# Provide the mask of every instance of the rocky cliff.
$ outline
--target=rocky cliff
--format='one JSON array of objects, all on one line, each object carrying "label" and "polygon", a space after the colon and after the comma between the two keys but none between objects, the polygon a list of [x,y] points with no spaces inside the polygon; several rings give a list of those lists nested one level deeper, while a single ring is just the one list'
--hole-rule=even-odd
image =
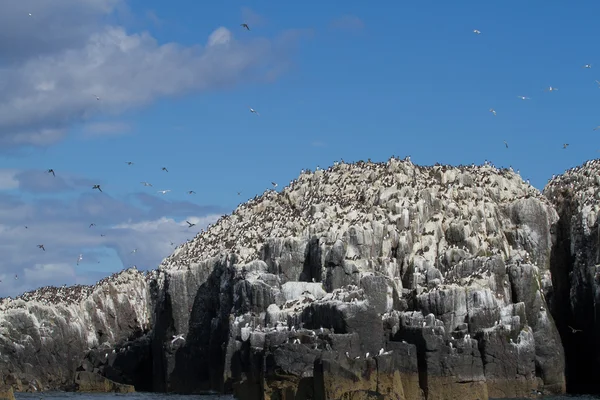
[{"label": "rocky cliff", "polygon": [[545,196],[554,204],[560,218],[555,228],[557,240],[552,257],[552,279],[554,290],[550,303],[566,350],[566,373],[569,378],[569,391],[576,393],[600,393],[600,382],[597,377],[600,366],[600,283],[600,232],[599,228],[600,212],[600,160],[593,160],[585,163],[582,167],[574,168],[551,180],[544,191]]},{"label": "rocky cliff", "polygon": [[[552,195],[544,196],[510,170],[499,170],[489,165],[461,167],[413,165],[409,160],[390,159],[387,163],[338,163],[327,170],[306,171],[279,193],[270,191],[245,203],[169,256],[158,268],[145,276],[130,270],[94,287],[69,304],[54,297],[50,306],[40,303],[40,294],[3,302],[0,318],[11,327],[0,331],[0,372],[5,380],[38,381],[41,386],[55,387],[71,379],[76,369],[98,373],[115,381],[135,385],[137,389],[189,393],[211,390],[234,392],[239,398],[292,399],[390,398],[401,399],[485,399],[489,397],[514,397],[565,392],[565,357],[561,340],[571,320],[561,320],[560,312],[570,294],[559,277],[566,259],[565,236],[564,213]],[[49,333],[53,346],[43,360],[49,366],[60,365],[62,380],[32,371],[38,364],[41,319],[62,328]],[[579,188],[572,187],[573,196],[560,195],[564,204],[575,204]],[[592,305],[585,298],[574,292],[573,297]],[[67,347],[74,353],[69,356],[62,355]],[[30,358],[15,357],[18,350]],[[552,183],[559,191],[561,182]]]}]

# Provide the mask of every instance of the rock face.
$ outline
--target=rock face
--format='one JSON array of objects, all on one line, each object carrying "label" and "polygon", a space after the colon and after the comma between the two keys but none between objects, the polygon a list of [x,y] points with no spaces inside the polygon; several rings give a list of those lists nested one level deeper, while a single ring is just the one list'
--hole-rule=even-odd
[{"label": "rock face", "polygon": [[[510,170],[500,170],[488,165],[476,167],[421,167],[392,158],[386,163],[337,164],[325,171],[306,172],[279,193],[271,191],[246,203],[189,242],[181,246],[148,276],[130,270],[100,285],[72,304],[39,305],[39,300],[4,300],[0,321],[11,321],[11,328],[0,332],[0,358],[13,349],[2,361],[11,366],[3,381],[11,386],[18,377],[22,386],[35,379],[39,388],[54,387],[75,379],[75,371],[99,374],[111,380],[145,390],[192,393],[214,390],[234,393],[239,399],[478,399],[530,396],[538,390],[550,395],[566,392],[565,359],[561,339],[572,320],[561,321],[559,312],[571,296],[593,308],[592,291],[586,299],[559,279],[567,255],[562,226],[564,211],[554,209],[552,196],[545,197]],[[39,365],[35,337],[27,339],[28,326],[40,327],[42,314],[48,323],[64,320],[61,330],[49,334],[56,350],[49,350],[44,366],[62,365],[61,380],[33,372],[29,365]],[[63,310],[86,321],[71,328]],[[56,357],[72,347],[71,360]],[[27,361],[17,361],[16,351],[29,355]],[[107,317],[108,307],[120,323]]]},{"label": "rock face", "polygon": [[136,270],[131,269],[101,281],[93,287],[82,286],[63,288],[46,287],[23,295],[15,299],[1,299],[0,304],[0,384],[5,383],[20,391],[34,391],[50,389],[65,389],[74,382],[76,368],[82,363],[82,357],[89,349],[96,348],[108,359],[114,359],[113,348],[116,343],[130,337],[140,336],[150,325],[150,299],[145,276]]},{"label": "rock face", "polygon": [[597,378],[597,371],[600,371],[600,302],[600,232],[599,228],[600,212],[600,160],[587,161],[582,167],[569,170],[563,175],[553,178],[544,190],[545,196],[555,205],[560,217],[556,230],[557,244],[553,250],[552,273],[553,294],[550,302],[566,351],[566,372],[569,379],[569,391],[576,393],[600,393],[600,382]]}]

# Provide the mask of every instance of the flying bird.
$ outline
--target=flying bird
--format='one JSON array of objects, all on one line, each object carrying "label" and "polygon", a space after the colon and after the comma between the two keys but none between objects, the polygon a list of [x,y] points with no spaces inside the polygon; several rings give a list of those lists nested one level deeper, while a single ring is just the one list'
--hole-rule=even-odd
[{"label": "flying bird", "polygon": [[572,333],[582,332],[582,330],[580,329],[576,329],[568,325],[569,328],[571,329]]},{"label": "flying bird", "polygon": [[237,192],[238,196],[241,195],[241,192]]},{"label": "flying bird", "polygon": [[474,28],[473,33],[474,33],[478,35],[482,33],[479,31],[480,30],[475,29]]},{"label": "flying bird", "polygon": [[600,126],[598,126],[592,129],[595,131],[600,129]]},{"label": "flying bird", "polygon": [[95,99],[99,101],[100,99],[100,97],[96,95],[93,95],[97,98]]},{"label": "flying bird", "polygon": [[45,251],[45,248],[43,244],[41,244],[39,245],[36,246],[44,251]]},{"label": "flying bird", "polygon": [[192,190],[188,191],[188,194],[195,194],[196,192]]},{"label": "flying bird", "polygon": [[130,166],[134,164],[134,163],[130,161],[128,161],[124,162]]},{"label": "flying bird", "polygon": [[249,31],[250,29],[248,25],[249,24],[243,23],[239,25]]},{"label": "flying bird", "polygon": [[157,191],[157,193],[165,194],[171,191],[172,190],[161,190]]},{"label": "flying bird", "polygon": [[132,250],[131,253],[137,253],[137,248],[136,248]]},{"label": "flying bird", "polygon": [[55,173],[53,169],[49,169],[48,168],[47,173],[51,173],[55,178]]},{"label": "flying bird", "polygon": [[490,108],[489,111],[495,116],[497,115],[496,111],[492,108]]},{"label": "flying bird", "polygon": [[278,185],[278,184],[274,182],[271,182],[272,185],[275,189]]},{"label": "flying bird", "polygon": [[80,254],[77,261],[77,265],[80,265],[78,264],[82,261],[83,257],[82,254]]},{"label": "flying bird", "polygon": [[566,149],[569,145],[570,144],[567,143],[563,144],[563,149]]},{"label": "flying bird", "polygon": [[148,182],[141,182],[144,186],[149,187],[147,186],[152,187],[152,184]]},{"label": "flying bird", "polygon": [[28,14],[31,18],[32,14],[32,13],[28,13]]},{"label": "flying bird", "polygon": [[169,172],[167,168],[166,167],[162,167],[161,171],[162,170],[168,172]]},{"label": "flying bird", "polygon": [[507,141],[504,141],[504,143],[507,149],[509,147]]},{"label": "flying bird", "polygon": [[95,223],[91,223],[89,226],[90,229],[92,227],[95,226],[97,225]]},{"label": "flying bird", "polygon": [[185,341],[184,336],[183,338],[183,334],[179,334],[181,335],[173,335],[173,339],[171,343],[174,344],[177,340],[181,340]]},{"label": "flying bird", "polygon": [[192,223],[186,220],[187,225],[188,223],[188,228],[190,228],[196,225],[195,223]]},{"label": "flying bird", "polygon": [[593,66],[590,64],[586,64],[581,68],[590,68]]},{"label": "flying bird", "polygon": [[523,96],[516,96],[519,98],[523,100],[531,99],[529,97]]},{"label": "flying bird", "polygon": [[558,88],[550,86],[549,87],[545,89],[545,91],[549,91],[550,92],[558,90]]},{"label": "flying bird", "polygon": [[101,193],[102,191],[102,190],[100,186],[101,185],[93,185],[93,188],[91,189],[96,189],[100,191]]},{"label": "flying bird", "polygon": [[253,113],[254,113],[258,116],[260,115],[257,111],[252,108],[249,108],[250,112]]}]

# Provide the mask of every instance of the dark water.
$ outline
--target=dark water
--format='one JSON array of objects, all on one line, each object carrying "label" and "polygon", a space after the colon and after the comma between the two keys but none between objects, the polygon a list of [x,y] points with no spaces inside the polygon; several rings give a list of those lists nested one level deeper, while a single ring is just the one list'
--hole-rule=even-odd
[{"label": "dark water", "polygon": [[[37,399],[50,399],[59,400],[63,399],[76,400],[106,400],[110,399],[133,400],[149,400],[158,399],[179,400],[191,400],[195,399],[202,400],[233,400],[234,396],[216,395],[178,395],[158,393],[144,393],[122,394],[92,394],[76,393],[54,392],[52,393],[15,393],[16,399],[30,400]],[[600,397],[590,396],[557,396],[553,397],[542,397],[546,400],[598,400]],[[497,400],[520,400],[518,399],[494,399]]]},{"label": "dark water", "polygon": [[132,400],[155,400],[159,399],[178,400],[192,400],[196,399],[201,400],[234,400],[234,396],[222,395],[179,395],[159,393],[144,393],[116,394],[112,393],[104,394],[70,393],[72,392],[50,392],[46,393],[15,393],[15,398],[26,400],[42,399],[46,400],[48,399],[59,400],[63,399],[76,400],[107,400],[111,399]]}]

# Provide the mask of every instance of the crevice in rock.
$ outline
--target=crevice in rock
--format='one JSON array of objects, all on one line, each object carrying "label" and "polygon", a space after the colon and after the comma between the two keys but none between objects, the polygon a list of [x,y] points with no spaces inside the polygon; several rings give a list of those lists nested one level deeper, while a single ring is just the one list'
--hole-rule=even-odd
[{"label": "crevice in rock", "polygon": [[[555,242],[552,248],[550,264],[553,288],[549,299],[550,309],[560,335],[565,353],[565,373],[568,393],[576,394],[591,393],[600,393],[600,383],[595,379],[594,370],[598,365],[590,354],[595,354],[597,339],[594,334],[594,302],[593,287],[587,283],[591,282],[585,277],[574,280],[573,275],[587,271],[586,265],[575,265],[576,260],[571,254],[572,242],[575,235],[581,234],[577,228],[573,229],[572,222],[573,210],[569,201],[563,203],[558,211],[560,218],[555,227]],[[582,330],[580,332],[572,329]]]}]

